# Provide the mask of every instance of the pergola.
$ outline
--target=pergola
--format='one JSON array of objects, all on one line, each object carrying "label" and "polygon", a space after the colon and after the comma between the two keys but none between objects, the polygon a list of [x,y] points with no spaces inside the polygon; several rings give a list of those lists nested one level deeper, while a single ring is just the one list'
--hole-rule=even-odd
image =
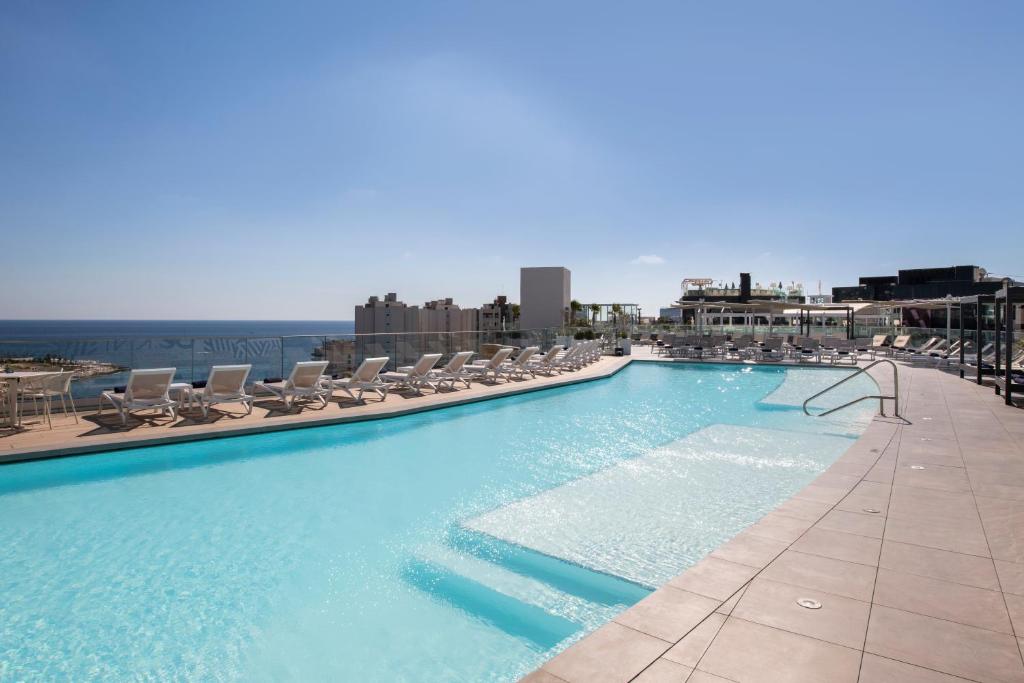
[{"label": "pergola", "polygon": [[[997,379],[1001,369],[1003,373],[1003,391],[1006,405],[1012,405],[1013,381],[1012,371],[1014,314],[1016,305],[1024,303],[1024,287],[1006,285],[992,296],[995,309],[995,350],[996,362],[995,371]],[[1005,328],[1003,343],[1001,349],[999,332],[1001,317]],[[998,395],[1000,386],[997,380],[995,391]],[[1001,351],[1005,354],[1005,358],[1000,358]]]},{"label": "pergola", "polygon": [[[982,331],[982,307],[987,304],[995,304],[995,294],[976,294],[960,298],[961,311],[960,322],[960,339],[963,340],[964,328],[964,319],[962,313],[964,306],[975,306],[975,330],[976,380],[976,384],[982,384],[982,350],[983,346],[981,337]],[[960,366],[959,375],[961,379],[965,377],[964,365],[965,361],[965,345],[961,342],[959,353],[959,362]],[[998,319],[996,329],[996,337],[998,341]]]}]

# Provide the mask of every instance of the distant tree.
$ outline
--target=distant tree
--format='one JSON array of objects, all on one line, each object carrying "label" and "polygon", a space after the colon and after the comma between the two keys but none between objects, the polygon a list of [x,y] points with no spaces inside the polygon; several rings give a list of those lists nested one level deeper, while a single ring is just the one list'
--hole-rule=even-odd
[{"label": "distant tree", "polygon": [[570,309],[572,314],[570,322],[574,322],[577,318],[577,314],[583,309],[583,305],[577,300],[573,299],[570,303]]},{"label": "distant tree", "polygon": [[597,318],[599,314],[601,309],[600,305],[596,303],[592,303],[589,307],[592,315],[592,324],[596,326]]},{"label": "distant tree", "polygon": [[623,310],[621,305],[617,303],[612,303],[611,310],[614,316],[614,324],[618,325],[620,320],[620,316]]}]

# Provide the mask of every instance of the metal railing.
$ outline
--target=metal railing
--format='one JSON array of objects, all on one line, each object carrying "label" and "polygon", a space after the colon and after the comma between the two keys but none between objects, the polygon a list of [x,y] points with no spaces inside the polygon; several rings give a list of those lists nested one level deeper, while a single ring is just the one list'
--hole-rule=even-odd
[{"label": "metal railing", "polygon": [[[879,399],[879,415],[885,416],[884,400],[889,399],[894,401],[894,416],[899,418],[899,399],[898,368],[893,361],[886,359],[878,359],[810,397],[803,402],[803,411],[806,415],[814,417],[822,417],[865,400]],[[836,388],[881,363],[888,363],[893,369],[894,392],[892,396],[878,395],[871,395],[863,396],[826,411],[815,414],[810,413],[807,407],[810,402]]]},{"label": "metal railing", "polygon": [[0,339],[0,372],[6,369],[66,368],[77,372],[71,390],[75,400],[95,398],[104,390],[125,384],[130,368],[176,367],[175,382],[205,381],[212,365],[244,363],[252,365],[251,380],[286,376],[296,361],[327,360],[329,374],[351,373],[366,357],[388,356],[391,360],[387,369],[413,364],[422,353],[440,353],[446,358],[460,351],[480,351],[484,345],[539,346],[544,350],[556,343],[569,343],[558,327],[528,330],[403,333],[261,336],[128,336],[101,338],[80,338]]}]

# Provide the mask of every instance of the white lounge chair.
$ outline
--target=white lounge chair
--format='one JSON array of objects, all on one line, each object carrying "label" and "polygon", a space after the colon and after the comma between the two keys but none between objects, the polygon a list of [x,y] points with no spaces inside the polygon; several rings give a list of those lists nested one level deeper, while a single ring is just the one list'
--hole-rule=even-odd
[{"label": "white lounge chair", "polygon": [[539,372],[551,376],[557,372],[561,374],[561,368],[557,362],[558,356],[565,350],[556,343],[544,356],[531,358],[530,363],[530,367],[535,373]]},{"label": "white lounge chair", "polygon": [[502,371],[510,380],[514,377],[521,379],[528,373],[533,377],[537,377],[535,371],[530,365],[530,359],[539,351],[539,347],[535,346],[530,346],[523,349],[515,359],[502,364]]},{"label": "white lounge chair", "polygon": [[255,383],[253,389],[254,396],[258,388],[262,389],[272,394],[281,400],[286,408],[290,408],[298,399],[315,400],[325,407],[330,393],[322,380],[322,376],[328,365],[328,361],[302,361],[295,364],[287,380],[283,381],[265,381]]},{"label": "white lounge chair", "polygon": [[170,398],[169,392],[176,370],[175,368],[161,368],[157,369],[144,369],[131,371],[123,393],[115,390],[105,391],[101,393],[99,414],[102,414],[105,400],[111,403],[118,412],[121,419],[122,425],[126,425],[128,413],[135,410],[155,409],[170,415],[172,421],[177,418],[179,402]]},{"label": "white lounge chair", "polygon": [[363,402],[364,391],[371,391],[379,395],[382,401],[387,398],[388,384],[380,377],[380,373],[390,360],[387,356],[364,359],[350,378],[324,379],[330,390],[340,389],[357,402]]},{"label": "white lounge chair", "polygon": [[438,387],[431,377],[431,372],[443,355],[439,353],[423,354],[415,365],[400,367],[397,371],[380,374],[381,380],[390,385],[389,389],[396,387],[407,387],[413,390],[417,395],[422,395],[422,386],[428,386],[436,392]]},{"label": "white lounge chair", "polygon": [[449,383],[449,388],[454,390],[454,386],[456,381],[462,382],[468,389],[471,385],[471,379],[474,375],[465,369],[465,365],[469,362],[469,359],[476,353],[473,351],[462,351],[455,354],[443,368],[431,370],[431,378],[437,382],[438,386],[442,386],[446,383]]},{"label": "white lounge chair", "polygon": [[242,403],[248,415],[252,412],[254,397],[246,393],[245,385],[252,368],[251,364],[212,366],[204,387],[192,391],[192,399],[197,401],[204,417],[208,417],[208,410],[212,405],[224,403]]},{"label": "white lounge chair", "polygon": [[502,365],[509,357],[513,350],[511,347],[504,347],[499,349],[491,359],[483,363],[467,364],[463,367],[474,379],[485,380],[490,376],[495,383],[503,373]]}]

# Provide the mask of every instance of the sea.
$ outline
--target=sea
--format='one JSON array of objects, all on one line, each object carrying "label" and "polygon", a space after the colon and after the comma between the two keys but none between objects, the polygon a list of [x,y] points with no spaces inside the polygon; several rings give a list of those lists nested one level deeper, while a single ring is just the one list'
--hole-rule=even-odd
[{"label": "sea", "polygon": [[295,361],[316,359],[328,340],[350,337],[354,334],[354,321],[208,320],[0,320],[0,371],[10,366],[11,359],[44,358],[111,365],[111,371],[76,379],[71,386],[75,398],[95,398],[101,391],[122,385],[127,381],[127,368],[175,367],[177,381],[197,381],[205,379],[209,366],[216,364],[252,363],[252,380],[275,378],[284,375]]}]

